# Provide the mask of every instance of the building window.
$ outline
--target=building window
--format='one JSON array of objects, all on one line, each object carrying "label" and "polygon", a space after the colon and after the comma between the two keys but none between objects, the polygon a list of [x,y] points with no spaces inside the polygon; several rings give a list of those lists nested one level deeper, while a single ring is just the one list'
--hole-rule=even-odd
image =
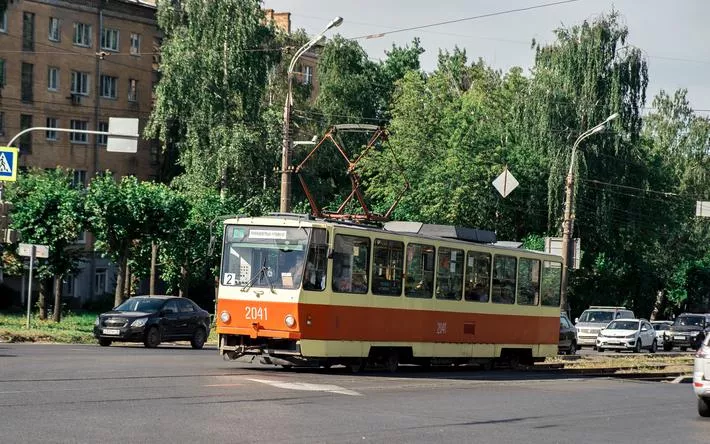
[{"label": "building window", "polygon": [[104,269],[97,269],[95,274],[94,285],[94,293],[97,295],[103,295],[106,291],[107,271]]},{"label": "building window", "polygon": [[[70,141],[73,143],[80,143],[85,144],[88,140],[87,133],[78,133],[70,132]],[[70,120],[70,129],[84,130],[88,130],[88,121],[76,120]]]},{"label": "building window", "polygon": [[518,292],[517,303],[520,305],[538,305],[540,301],[539,299],[540,283],[540,261],[527,258],[520,258],[519,262],[518,279]]},{"label": "building window", "polygon": [[343,235],[336,235],[333,256],[333,270],[332,289],[336,292],[366,294],[368,291],[369,257],[370,241],[368,238],[355,236]]},{"label": "building window", "polygon": [[112,51],[119,51],[119,31],[115,29],[104,28],[101,38],[101,48]]},{"label": "building window", "polygon": [[435,247],[430,245],[412,244],[407,244],[406,267],[405,294],[407,297],[428,298],[432,297],[434,279],[435,257]]},{"label": "building window", "polygon": [[[86,170],[74,170],[72,180],[72,186],[76,188],[82,188],[86,186],[87,173]],[[82,232],[82,238],[85,238],[84,234]]]},{"label": "building window", "polygon": [[128,97],[128,101],[131,102],[136,102],[137,100],[137,80],[133,79],[129,79]]},{"label": "building window", "polygon": [[490,277],[491,255],[487,253],[473,252],[469,252],[466,265],[465,290],[465,300],[469,301],[488,302],[490,290]]},{"label": "building window", "polygon": [[74,277],[70,275],[65,277],[63,281],[62,292],[63,296],[75,297],[74,296]]},{"label": "building window", "polygon": [[55,67],[48,67],[48,79],[47,86],[48,90],[53,91],[58,91],[59,87],[59,69]]},{"label": "building window", "polygon": [[[106,135],[97,135],[97,144],[100,145],[107,145],[107,140],[108,136]],[[98,131],[108,132],[108,123],[106,122],[99,122],[98,125]]]},{"label": "building window", "polygon": [[72,71],[71,82],[71,93],[74,94],[84,95],[88,95],[89,87],[89,77],[88,73],[82,72]]},{"label": "building window", "polygon": [[377,295],[396,296],[401,296],[402,291],[404,260],[404,244],[398,241],[381,239],[375,239],[373,257],[372,292]]},{"label": "building window", "polygon": [[5,131],[4,130],[5,126],[4,125],[4,112],[0,112],[0,136],[4,135]]},{"label": "building window", "polygon": [[492,295],[492,302],[496,303],[511,304],[515,304],[516,278],[517,258],[510,256],[497,255],[494,257]]},{"label": "building window", "polygon": [[23,51],[34,51],[34,29],[35,13],[23,12],[23,25],[22,48]]},{"label": "building window", "polygon": [[2,15],[0,15],[0,32],[7,32],[7,11],[3,11]]},{"label": "building window", "polygon": [[21,81],[21,98],[22,102],[28,103],[33,101],[33,64],[22,62]]},{"label": "building window", "polygon": [[[57,120],[56,118],[48,117],[46,120],[46,126],[49,128],[57,128]],[[56,141],[57,139],[57,131],[47,130],[46,131],[46,139],[52,141]]]},{"label": "building window", "polygon": [[141,35],[136,33],[131,33],[130,36],[130,54],[135,55],[140,55],[140,53]]},{"label": "building window", "polygon": [[[32,132],[29,132],[20,137],[19,148],[21,152],[26,153],[32,153]],[[20,129],[21,131],[32,127],[32,115],[21,114],[20,119]]]},{"label": "building window", "polygon": [[61,37],[60,30],[60,20],[54,17],[50,17],[49,21],[48,38],[50,41],[59,42]]},{"label": "building window", "polygon": [[92,43],[91,39],[92,31],[92,26],[88,24],[75,22],[73,26],[74,26],[74,34],[73,43],[78,46],[90,47]]},{"label": "building window", "polygon": [[4,59],[0,59],[0,88],[4,87],[6,83],[6,64]]},{"label": "building window", "polygon": [[306,65],[305,67],[304,65],[303,76],[303,82],[305,85],[309,85],[312,83],[313,75],[313,67]]},{"label": "building window", "polygon": [[101,84],[101,97],[106,98],[115,99],[117,95],[117,78],[109,76],[102,75],[100,78]]},{"label": "building window", "polygon": [[85,244],[86,242],[86,231],[82,231],[76,238],[74,243],[79,244]]}]

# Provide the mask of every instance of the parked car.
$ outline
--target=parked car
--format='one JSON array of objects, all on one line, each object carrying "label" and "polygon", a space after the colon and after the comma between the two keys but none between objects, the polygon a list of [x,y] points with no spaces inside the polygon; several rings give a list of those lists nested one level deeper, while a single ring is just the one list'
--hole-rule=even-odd
[{"label": "parked car", "polygon": [[710,330],[710,314],[704,314],[684,313],[676,317],[668,332],[668,341],[665,342],[663,348],[666,352],[672,350],[675,346],[679,347],[681,351],[685,351],[689,348],[698,349]]},{"label": "parked car", "polygon": [[568,317],[566,313],[561,313],[560,320],[560,332],[558,348],[558,352],[561,354],[567,354],[572,355],[576,354],[577,348],[577,338],[576,329]]},{"label": "parked car", "polygon": [[600,353],[607,349],[624,350],[631,350],[638,353],[647,348],[651,353],[655,353],[657,349],[657,343],[655,331],[649,322],[643,319],[618,319],[609,323],[605,328],[600,331],[596,340],[596,348]]},{"label": "parked car", "polygon": [[651,324],[656,332],[657,346],[660,347],[664,347],[668,337],[668,332],[670,328],[674,321],[660,320],[662,321],[651,321]]},{"label": "parked car", "polygon": [[202,309],[190,299],[170,296],[136,296],[127,300],[112,310],[97,316],[94,327],[94,335],[101,346],[109,346],[113,342],[143,342],[146,348],[154,348],[164,341],[174,341],[185,340],[190,341],[192,347],[198,349],[202,348],[210,332],[210,316],[208,312]]},{"label": "parked car", "polygon": [[694,392],[698,398],[697,405],[699,415],[703,417],[710,417],[710,336],[708,336],[701,345],[696,354],[694,362],[693,385]]},{"label": "parked car", "polygon": [[577,330],[578,347],[589,346],[594,347],[596,343],[596,339],[600,330],[613,320],[622,318],[629,319],[635,318],[634,312],[623,307],[591,306],[581,314],[579,318],[575,319],[575,326]]}]

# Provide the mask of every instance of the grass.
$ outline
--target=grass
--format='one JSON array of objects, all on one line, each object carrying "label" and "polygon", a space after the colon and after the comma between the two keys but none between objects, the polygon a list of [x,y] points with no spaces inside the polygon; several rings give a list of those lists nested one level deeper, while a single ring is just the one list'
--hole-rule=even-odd
[{"label": "grass", "polygon": [[621,373],[636,372],[644,373],[665,372],[683,372],[692,373],[693,359],[693,355],[666,355],[644,354],[620,354],[616,355],[589,355],[581,356],[578,360],[571,361],[561,357],[548,358],[545,363],[554,364],[563,363],[565,369],[579,369],[618,368],[617,372]]},{"label": "grass", "polygon": [[[38,342],[61,343],[90,344],[97,343],[93,335],[93,327],[97,314],[77,314],[69,313],[63,316],[60,323],[56,323],[50,319],[43,321],[33,315],[30,319],[30,328],[26,329],[26,316],[18,314],[0,314],[0,342]],[[217,344],[217,334],[212,328],[207,344]]]}]

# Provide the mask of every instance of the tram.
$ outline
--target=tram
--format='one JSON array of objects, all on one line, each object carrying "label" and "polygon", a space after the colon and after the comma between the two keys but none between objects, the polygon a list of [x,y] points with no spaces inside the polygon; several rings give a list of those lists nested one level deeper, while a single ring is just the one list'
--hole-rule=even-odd
[{"label": "tram", "polygon": [[559,327],[562,260],[559,256],[495,245],[495,234],[472,229],[407,222],[390,222],[377,226],[314,218],[306,215],[279,214],[265,217],[235,217],[224,221],[223,249],[217,303],[217,328],[220,354],[227,360],[258,359],[261,363],[289,366],[326,366],[343,364],[358,372],[368,365],[380,365],[394,372],[402,362],[424,365],[477,363],[488,367],[496,362],[531,363],[557,354]]}]

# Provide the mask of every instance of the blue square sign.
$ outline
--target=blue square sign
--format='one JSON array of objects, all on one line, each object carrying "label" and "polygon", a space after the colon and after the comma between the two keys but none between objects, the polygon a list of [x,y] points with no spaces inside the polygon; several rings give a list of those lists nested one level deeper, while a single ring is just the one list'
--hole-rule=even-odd
[{"label": "blue square sign", "polygon": [[18,149],[10,147],[0,147],[0,181],[16,181],[17,171]]}]

